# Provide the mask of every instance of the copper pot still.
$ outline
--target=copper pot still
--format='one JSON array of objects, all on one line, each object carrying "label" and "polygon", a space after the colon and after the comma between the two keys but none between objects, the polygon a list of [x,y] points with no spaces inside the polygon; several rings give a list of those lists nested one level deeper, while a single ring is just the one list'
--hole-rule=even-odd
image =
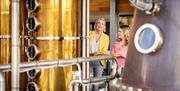
[{"label": "copper pot still", "polygon": [[[75,37],[79,36],[78,30],[80,21],[81,10],[81,0],[19,0],[20,6],[20,28],[19,32],[20,38],[20,62],[41,61],[55,60],[62,59],[66,59],[73,58],[79,56],[78,51],[81,51],[78,46],[78,42],[80,46],[80,40],[59,40],[45,39],[48,38],[61,37],[65,36],[69,37]],[[30,72],[33,77],[26,74],[26,72],[21,73],[20,80],[20,91],[24,91],[28,90],[36,89],[36,91],[67,91],[69,84],[72,79],[72,73],[73,69],[72,65],[67,67],[55,67],[48,69],[35,69]],[[12,0],[0,0],[0,37],[1,35],[0,44],[0,64],[11,64],[11,19],[11,8]],[[11,91],[11,72],[2,72],[5,77],[6,87],[5,85],[6,91]],[[35,47],[38,51],[38,56],[35,54],[26,55],[28,47],[30,51]],[[44,40],[32,39],[26,39],[30,36],[36,38],[38,37],[45,38]],[[3,37],[7,35],[9,37]],[[34,23],[34,19],[36,19],[35,21]]]},{"label": "copper pot still", "polygon": [[[11,64],[11,19],[11,5],[12,7],[11,1],[13,0],[0,0],[0,32],[0,37],[1,35],[0,42],[0,64]],[[25,24],[23,23],[25,20],[27,12],[24,12],[26,9],[24,5],[25,5],[25,0],[20,0],[20,27],[19,25],[20,29],[19,35],[22,36],[26,35],[27,33],[25,29]],[[25,46],[27,46],[27,41],[25,39],[21,38],[19,43],[20,47],[20,62],[24,62],[27,61],[27,58],[25,54]],[[10,91],[11,89],[11,72],[3,72],[3,75],[5,79],[5,87],[6,91]],[[20,91],[22,91],[24,90],[26,86],[27,80],[26,74],[22,73],[20,73]]]},{"label": "copper pot still", "polygon": [[[152,15],[148,15],[142,11],[136,10],[134,14],[134,20],[130,36],[129,47],[124,71],[122,81],[125,84],[129,86],[156,91],[180,91],[180,72],[179,74],[180,66],[180,60],[179,62],[180,56],[180,25],[180,13],[178,12],[180,8],[180,1],[178,0],[152,0],[161,3],[161,11],[154,16]],[[143,53],[139,52],[134,42],[135,42],[135,37],[138,30],[142,25],[147,24],[152,24],[159,28],[163,42],[163,43],[159,49],[151,52],[152,53]],[[147,33],[148,39],[156,40],[156,38],[152,39],[155,38],[148,34]]]}]

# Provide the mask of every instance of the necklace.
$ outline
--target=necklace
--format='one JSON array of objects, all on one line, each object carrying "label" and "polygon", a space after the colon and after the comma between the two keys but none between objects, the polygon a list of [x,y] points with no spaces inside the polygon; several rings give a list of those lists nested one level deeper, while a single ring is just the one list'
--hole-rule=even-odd
[{"label": "necklace", "polygon": [[96,43],[100,40],[101,34],[96,34],[96,38],[95,36],[96,40]]}]

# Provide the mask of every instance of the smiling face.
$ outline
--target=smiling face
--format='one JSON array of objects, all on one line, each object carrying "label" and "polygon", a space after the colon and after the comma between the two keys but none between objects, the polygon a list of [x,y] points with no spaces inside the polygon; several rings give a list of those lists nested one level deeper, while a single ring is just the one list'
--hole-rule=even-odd
[{"label": "smiling face", "polygon": [[94,29],[95,27],[95,31],[102,32],[105,30],[105,19],[103,18],[100,18],[97,20],[96,21]]},{"label": "smiling face", "polygon": [[123,30],[121,29],[119,29],[118,32],[118,39],[124,40],[125,38],[125,34]]}]

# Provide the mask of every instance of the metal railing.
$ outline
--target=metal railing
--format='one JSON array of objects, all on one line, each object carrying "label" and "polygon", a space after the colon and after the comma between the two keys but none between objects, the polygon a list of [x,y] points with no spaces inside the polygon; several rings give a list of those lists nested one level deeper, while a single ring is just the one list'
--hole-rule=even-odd
[{"label": "metal railing", "polygon": [[[50,60],[42,60],[44,61],[40,60],[31,62],[24,62],[19,64],[20,72],[24,72],[34,69],[50,68],[57,67],[62,67],[74,65],[77,65],[79,73],[79,79],[77,80],[73,80],[71,81],[69,86],[69,90],[72,91],[72,87],[74,83],[78,83],[77,82],[85,85],[88,84],[92,83],[93,84],[98,84],[99,82],[103,82],[109,80],[110,80],[116,77],[116,75],[103,76],[99,78],[98,76],[98,78],[82,79],[82,72],[81,68],[80,63],[87,62],[95,61],[108,60],[113,60],[117,63],[115,59],[112,55],[102,55],[100,56],[84,57],[75,58],[69,59]],[[0,86],[1,91],[4,91],[5,87],[5,80],[3,76],[2,75],[1,76],[2,72],[12,71],[12,67],[11,64],[1,64],[0,67],[0,82],[1,88]]]}]

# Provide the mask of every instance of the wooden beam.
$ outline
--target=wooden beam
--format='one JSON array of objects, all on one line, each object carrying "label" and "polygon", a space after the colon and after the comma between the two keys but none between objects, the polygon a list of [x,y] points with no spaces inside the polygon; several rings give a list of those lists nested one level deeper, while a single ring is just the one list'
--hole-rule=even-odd
[{"label": "wooden beam", "polygon": [[[90,13],[110,13],[110,4],[111,0],[90,0]],[[130,5],[129,0],[116,0],[115,4],[116,6],[115,12],[116,11],[118,13],[133,13],[134,12],[134,8]]]},{"label": "wooden beam", "polygon": [[90,0],[90,11],[91,13],[102,12],[110,12],[110,0]]},{"label": "wooden beam", "polygon": [[116,5],[117,5],[116,8],[116,12],[119,13],[133,13],[134,12],[134,8],[130,5],[129,0],[117,0]]}]

